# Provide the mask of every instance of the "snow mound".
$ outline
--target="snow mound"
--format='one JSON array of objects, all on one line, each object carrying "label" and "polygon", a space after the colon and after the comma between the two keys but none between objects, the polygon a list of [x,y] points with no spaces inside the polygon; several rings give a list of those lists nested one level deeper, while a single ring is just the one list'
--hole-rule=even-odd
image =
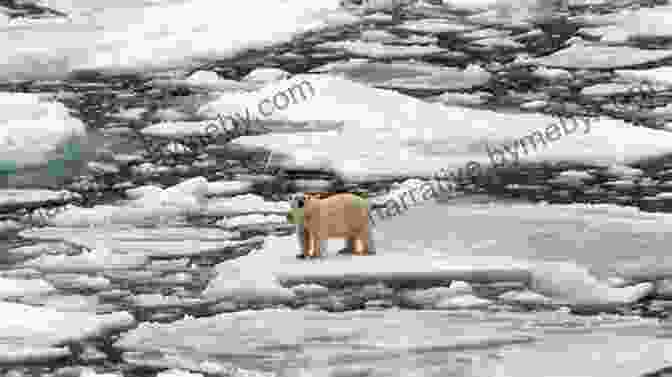
[{"label": "snow mound", "polygon": [[112,224],[141,225],[148,224],[153,225],[178,218],[178,217],[202,211],[207,203],[206,198],[208,191],[208,181],[203,177],[194,177],[186,180],[176,185],[163,189],[151,186],[145,186],[131,190],[130,194],[131,200],[120,205],[98,205],[92,208],[85,208],[73,206],[48,219],[48,224],[59,227],[82,227],[108,225]]},{"label": "snow mound", "polygon": [[80,120],[70,116],[68,109],[61,103],[45,100],[39,94],[25,93],[12,93],[0,92],[0,161],[14,161],[17,168],[35,165],[41,165],[58,156],[55,149],[86,134],[85,126]]}]

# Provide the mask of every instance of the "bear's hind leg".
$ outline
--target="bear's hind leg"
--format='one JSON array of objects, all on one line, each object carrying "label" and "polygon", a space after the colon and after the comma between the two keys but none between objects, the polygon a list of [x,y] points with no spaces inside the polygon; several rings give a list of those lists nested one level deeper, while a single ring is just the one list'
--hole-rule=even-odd
[{"label": "bear's hind leg", "polygon": [[318,258],[322,256],[322,251],[325,249],[326,245],[326,240],[324,240],[318,237],[317,234],[311,234],[312,242],[312,246],[311,250],[312,252],[311,257],[316,258]]},{"label": "bear's hind leg", "polygon": [[315,258],[319,257],[320,255],[322,243],[320,239],[315,232],[310,232],[306,231],[306,257]]},{"label": "bear's hind leg", "polygon": [[354,243],[352,253],[355,255],[367,255],[368,251],[368,236],[365,228],[354,238]]},{"label": "bear's hind leg", "polygon": [[358,255],[371,255],[376,254],[375,242],[371,225],[361,230],[359,234],[354,239],[353,250],[353,254]]}]

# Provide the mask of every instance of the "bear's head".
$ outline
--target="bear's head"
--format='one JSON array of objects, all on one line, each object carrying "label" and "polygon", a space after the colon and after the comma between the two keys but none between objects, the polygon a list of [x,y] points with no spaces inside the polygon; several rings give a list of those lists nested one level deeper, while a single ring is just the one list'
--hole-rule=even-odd
[{"label": "bear's head", "polygon": [[289,199],[290,207],[291,208],[287,215],[288,222],[298,225],[303,222],[304,209],[305,205],[306,197],[304,193],[297,193],[292,195],[291,195]]},{"label": "bear's head", "polygon": [[299,209],[304,207],[305,203],[305,198],[303,194],[302,193],[298,193],[296,194],[292,194],[289,198],[289,202],[291,209]]},{"label": "bear's head", "polygon": [[306,192],[304,193],[297,193],[291,196],[289,200],[290,206],[291,208],[287,216],[287,219],[290,223],[299,224],[303,222],[304,210],[306,203],[316,200],[321,200],[333,194],[322,192]]}]

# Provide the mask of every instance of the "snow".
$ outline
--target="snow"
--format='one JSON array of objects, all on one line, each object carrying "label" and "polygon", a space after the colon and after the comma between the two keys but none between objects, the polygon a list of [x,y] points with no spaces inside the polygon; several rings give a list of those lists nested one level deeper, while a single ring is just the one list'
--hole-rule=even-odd
[{"label": "snow", "polygon": [[228,240],[237,236],[237,234],[214,228],[176,227],[140,228],[129,226],[121,226],[117,227],[99,227],[89,228],[77,227],[73,228],[55,227],[45,227],[26,230],[20,233],[21,237],[33,239],[61,239],[76,243],[79,239],[94,239],[102,237],[106,237],[111,240],[126,241],[178,241],[191,240],[214,241]]},{"label": "snow", "polygon": [[470,294],[457,296],[445,298],[438,302],[434,306],[435,308],[440,310],[463,309],[480,309],[488,307],[492,302],[491,300],[480,298]]},{"label": "snow", "polygon": [[[217,275],[203,292],[203,296],[208,299],[224,300],[229,299],[235,302],[259,301],[270,302],[287,302],[292,300],[295,296],[292,290],[282,287],[279,283],[273,273],[275,268],[280,266],[258,253],[253,253],[219,264],[216,268]],[[296,240],[290,236],[292,245],[296,248]],[[263,253],[267,256],[271,255]]]},{"label": "snow", "polygon": [[[549,290],[554,290],[553,283],[568,289],[590,283],[593,274],[605,280],[610,277],[620,276],[631,282],[650,282],[672,276],[672,262],[669,257],[667,236],[672,220],[671,214],[641,212],[637,207],[622,207],[615,205],[590,205],[582,204],[560,205],[528,204],[498,204],[478,203],[456,200],[440,205],[431,201],[409,209],[402,214],[380,223],[375,227],[377,248],[385,251],[415,254],[425,250],[439,250],[447,256],[466,255],[480,256],[505,255],[531,262],[546,261],[567,262],[564,266],[546,266],[549,271],[559,270],[548,274]],[[617,293],[627,300],[632,291],[622,290]],[[598,282],[595,291],[611,291]],[[582,292],[587,298],[593,293]],[[589,275],[581,266],[589,268]],[[561,283],[562,279],[567,279],[567,284]],[[573,283],[576,279],[585,283]],[[636,290],[647,288],[641,285]],[[604,298],[609,299],[610,292]]]},{"label": "snow", "polygon": [[67,348],[54,347],[69,341],[77,341],[102,335],[107,332],[130,327],[136,322],[128,312],[120,312],[104,315],[95,315],[83,312],[61,312],[53,309],[35,307],[17,303],[0,302],[0,312],[2,316],[0,323],[0,332],[3,336],[0,346],[0,363],[15,362],[21,363],[31,361],[47,360],[61,357],[68,354]]},{"label": "snow", "polygon": [[55,309],[62,312],[86,312],[95,313],[98,309],[100,304],[98,296],[67,295],[53,295],[49,297],[39,298],[32,303],[30,299],[23,303],[28,303],[32,305],[37,305]]},{"label": "snow", "polygon": [[[306,80],[314,90],[314,95],[293,103],[283,110],[276,109],[267,119],[298,121],[318,120],[345,122],[341,133],[335,131],[287,134],[273,133],[256,136],[245,136],[235,139],[232,143],[249,150],[268,149],[273,151],[270,166],[309,168],[332,170],[348,180],[371,180],[412,175],[429,177],[442,168],[452,169],[461,168],[470,160],[485,166],[491,164],[483,143],[496,146],[527,136],[535,130],[543,131],[558,120],[542,114],[512,114],[427,103],[395,92],[373,88],[341,78],[324,75],[295,75],[292,79],[268,85],[256,92],[235,96],[225,96],[204,106],[200,111],[213,118],[218,113],[227,114],[231,108],[249,108],[253,119],[264,119],[257,109],[260,101],[301,84]],[[672,151],[672,134],[665,131],[634,127],[620,120],[601,118],[579,126],[576,131],[561,138],[538,148],[521,157],[523,162],[564,160],[600,164],[628,164],[643,158],[661,156]]]},{"label": "snow", "polygon": [[286,215],[289,210],[289,203],[285,202],[273,202],[264,200],[262,197],[254,194],[243,194],[227,198],[214,198],[207,203],[207,207],[203,213],[209,216],[229,216],[253,214],[273,214]]},{"label": "snow", "polygon": [[443,286],[425,289],[414,290],[406,292],[402,295],[404,302],[410,305],[426,308],[431,308],[441,302],[451,298],[460,297],[473,294],[471,286],[468,283],[457,281],[451,283],[450,287]]},{"label": "snow", "polygon": [[203,374],[197,373],[190,373],[186,371],[175,369],[172,370],[164,371],[158,373],[156,377],[203,377]]},{"label": "snow", "polygon": [[204,121],[173,121],[169,122],[165,122],[157,123],[142,129],[142,133],[145,135],[157,137],[165,137],[180,138],[186,136],[198,135],[199,136],[206,136],[212,134],[213,126],[208,126],[214,122]]},{"label": "snow", "polygon": [[34,279],[24,280],[0,278],[0,298],[28,296],[47,294],[55,291],[56,289],[47,281],[40,279]]},{"label": "snow", "polygon": [[[620,377],[640,375],[669,365],[669,340],[656,338],[657,320],[643,320],[629,317],[579,316],[559,312],[525,313],[453,312],[412,310],[361,311],[344,313],[315,312],[303,310],[263,310],[222,314],[200,318],[188,318],[169,324],[144,323],[123,335],[115,345],[131,353],[134,362],[201,371],[199,366],[232,354],[239,355],[246,368],[272,370],[282,375],[295,376],[352,375],[368,370],[391,376],[423,375],[428,376],[463,375],[484,376],[532,376],[577,377],[606,375]],[[614,362],[613,354],[623,357],[622,362]],[[537,353],[544,362],[536,362]]]},{"label": "snow", "polygon": [[52,347],[35,345],[37,346],[14,344],[0,344],[0,364],[16,364],[41,362],[56,359],[60,359],[71,354],[67,347]]},{"label": "snow", "polygon": [[159,195],[164,190],[160,187],[151,185],[145,185],[129,189],[125,191],[125,195],[130,199],[139,199],[146,196],[152,196]]},{"label": "snow", "polygon": [[633,303],[653,292],[655,287],[653,283],[647,282],[620,288],[611,287],[606,281],[598,281],[596,277],[590,274],[587,268],[568,263],[558,262],[537,263],[532,269],[531,289],[537,292],[542,292],[546,295],[560,300],[565,299],[575,305],[598,306],[616,306],[629,303]]},{"label": "snow", "polygon": [[285,286],[315,283],[338,286],[344,282],[362,283],[373,282],[395,283],[412,281],[416,283],[421,281],[438,283],[453,280],[481,283],[496,282],[513,282],[530,283],[530,288],[538,293],[571,305],[592,306],[616,306],[635,302],[654,290],[653,284],[647,283],[619,288],[609,286],[606,282],[599,281],[584,268],[565,262],[548,263],[527,261],[499,255],[470,255],[468,247],[460,251],[454,244],[449,254],[432,249],[416,250],[417,254],[379,251],[376,255],[360,257],[334,255],[328,252],[324,259],[308,262],[296,259],[297,249],[295,236],[284,237],[268,236],[262,250],[257,250],[233,260],[223,262],[216,266],[217,275],[203,292],[205,298],[238,302],[286,302],[295,299],[295,293]]},{"label": "snow", "polygon": [[48,219],[48,224],[53,226],[62,227],[78,227],[101,226],[109,224],[118,224],[151,225],[158,224],[167,219],[174,219],[186,213],[185,209],[170,205],[164,206],[154,202],[148,202],[147,205],[139,205],[139,203],[135,203],[136,206],[127,206],[97,205],[91,208],[83,208],[74,206]]},{"label": "snow", "polygon": [[130,190],[127,194],[132,200],[115,205],[97,205],[92,208],[85,208],[73,206],[47,220],[48,224],[60,227],[77,227],[98,226],[114,224],[121,225],[130,225],[153,224],[175,220],[181,216],[201,212],[207,204],[206,195],[208,191],[208,181],[203,177],[195,177],[186,180],[176,185],[163,189],[153,186],[145,186]]},{"label": "snow", "polygon": [[155,309],[178,308],[186,308],[198,305],[202,303],[201,300],[189,298],[184,298],[176,296],[164,296],[160,294],[138,294],[127,299],[134,306],[146,309]]},{"label": "snow", "polygon": [[86,267],[75,267],[82,268],[96,269],[98,264],[93,258],[97,256],[113,260],[118,259],[117,264],[128,263],[132,266],[143,262],[142,256],[180,256],[219,252],[254,241],[230,241],[239,234],[214,228],[172,227],[144,228],[126,225],[112,226],[76,227],[70,228],[50,227],[28,230],[22,233],[22,237],[37,239],[60,239],[95,250],[94,254],[84,254],[72,257],[58,256],[47,256],[27,262],[32,265],[36,264],[48,269],[59,268],[60,261],[77,260]]},{"label": "snow", "polygon": [[126,270],[140,267],[148,263],[148,258],[146,255],[116,254],[110,251],[105,243],[99,243],[100,248],[92,251],[73,256],[59,255],[46,255],[24,262],[23,267],[34,268],[40,271],[48,272],[81,273],[88,273],[112,270]]},{"label": "snow", "polygon": [[[61,103],[42,99],[40,95],[29,93],[14,93],[0,92],[0,161],[14,161],[18,168],[33,165],[42,165],[52,158],[56,158],[57,154],[53,153],[57,147],[86,134],[85,126],[80,120],[70,116],[68,109]],[[0,45],[5,43],[0,41]]]},{"label": "snow", "polygon": [[253,187],[253,183],[250,181],[227,181],[221,180],[221,181],[208,182],[208,195],[213,196],[231,196],[240,194],[244,194],[252,191]]},{"label": "snow", "polygon": [[268,215],[266,216],[258,214],[252,214],[250,215],[236,216],[229,219],[225,221],[218,222],[218,226],[230,228],[245,227],[250,226],[270,224],[286,224],[287,222],[286,218],[281,216],[275,215]]},{"label": "snow", "polygon": [[11,220],[7,220],[3,221],[0,221],[0,234],[1,236],[5,236],[16,231],[20,230],[23,226],[24,225],[18,223],[18,222]]},{"label": "snow", "polygon": [[649,50],[626,46],[614,46],[597,43],[588,43],[579,41],[566,48],[549,55],[531,59],[531,63],[536,64],[544,65],[557,68],[578,69],[613,69],[633,67],[649,63],[655,63],[672,57],[672,52],[668,50]]},{"label": "snow", "polygon": [[124,1],[112,6],[100,1],[93,2],[48,0],[46,4],[69,13],[69,21],[58,23],[38,23],[0,30],[0,47],[6,52],[0,59],[0,79],[54,79],[76,70],[98,70],[111,73],[130,72],[144,72],[187,67],[197,61],[223,59],[251,48],[260,48],[289,40],[298,33],[355,22],[359,19],[340,9],[338,0],[292,0],[288,1],[254,0],[238,3],[232,8],[229,3],[213,3],[208,0],[176,0],[147,3]]},{"label": "snow", "polygon": [[603,37],[600,41],[614,43],[623,43],[638,37],[646,37],[669,38],[672,34],[669,28],[669,18],[672,13],[672,6],[667,5],[650,8],[646,7],[633,11],[629,9],[613,14],[609,14],[596,16],[592,16],[589,22],[593,24],[601,25],[607,25],[594,28],[581,29],[587,31],[592,34]]},{"label": "snow", "polygon": [[266,82],[270,82],[287,79],[292,75],[287,72],[277,68],[255,68],[242,79],[244,81],[249,81],[265,83]]},{"label": "snow", "polygon": [[434,55],[448,51],[437,46],[401,46],[389,45],[378,42],[350,41],[333,41],[331,42],[325,42],[316,46],[316,49],[332,50],[337,51],[347,51],[350,55],[357,56],[361,56],[374,59],[402,59],[419,58],[425,56]]},{"label": "snow", "polygon": [[63,203],[74,196],[73,194],[66,191],[58,191],[39,189],[0,189],[0,208],[11,207],[26,207],[51,203]]},{"label": "snow", "polygon": [[91,290],[102,291],[107,289],[111,286],[111,282],[107,279],[101,276],[94,277],[80,274],[50,274],[45,276],[45,279],[58,288],[63,289]]},{"label": "snow", "polygon": [[619,76],[626,79],[642,80],[646,80],[650,81],[654,83],[658,83],[663,84],[669,87],[672,86],[672,67],[668,66],[659,67],[650,69],[632,70],[616,70],[615,73]]}]

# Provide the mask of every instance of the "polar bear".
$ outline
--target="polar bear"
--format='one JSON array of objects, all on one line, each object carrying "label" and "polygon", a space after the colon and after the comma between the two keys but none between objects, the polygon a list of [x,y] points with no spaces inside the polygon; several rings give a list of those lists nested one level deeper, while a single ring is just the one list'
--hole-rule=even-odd
[{"label": "polar bear", "polygon": [[292,209],[303,209],[301,216],[293,221],[296,225],[296,231],[299,247],[302,252],[296,258],[317,257],[321,256],[322,251],[326,250],[326,241],[330,238],[343,238],[347,240],[347,247],[338,253],[351,253],[355,255],[364,255],[375,254],[375,248],[369,214],[370,210],[368,203],[360,197],[350,193],[337,193],[310,192],[295,194],[290,201]]}]

